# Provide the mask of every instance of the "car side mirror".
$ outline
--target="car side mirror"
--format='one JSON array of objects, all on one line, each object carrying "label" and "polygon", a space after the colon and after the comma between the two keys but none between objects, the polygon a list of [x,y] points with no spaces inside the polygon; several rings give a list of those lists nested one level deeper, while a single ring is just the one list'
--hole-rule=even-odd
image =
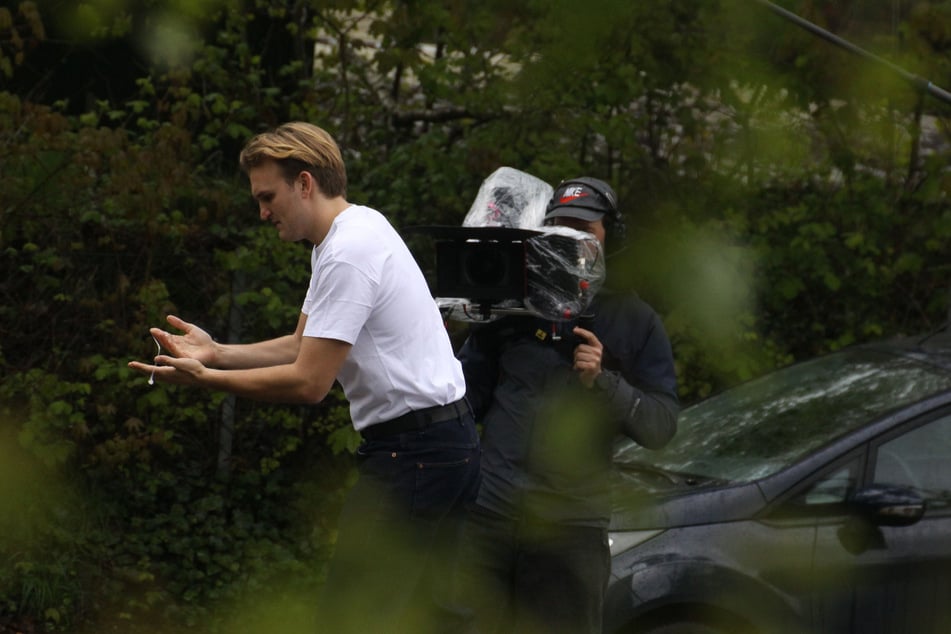
[{"label": "car side mirror", "polygon": [[874,484],[858,490],[850,496],[847,503],[850,510],[863,519],[876,526],[909,526],[920,520],[926,509],[926,501],[913,489],[900,486]]}]

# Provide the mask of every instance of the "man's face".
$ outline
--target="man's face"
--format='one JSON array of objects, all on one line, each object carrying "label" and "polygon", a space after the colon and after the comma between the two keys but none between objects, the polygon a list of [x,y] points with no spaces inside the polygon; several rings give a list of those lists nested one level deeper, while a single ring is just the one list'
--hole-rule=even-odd
[{"label": "man's face", "polygon": [[591,221],[570,217],[555,217],[553,220],[554,225],[568,227],[580,231],[592,234],[596,237],[603,247],[605,242],[605,229],[603,220]]},{"label": "man's face", "polygon": [[252,196],[258,202],[261,219],[272,223],[277,229],[282,240],[293,241],[304,239],[304,224],[306,217],[301,190],[301,180],[296,178],[291,184],[286,181],[277,163],[273,161],[266,161],[260,165],[252,168],[248,171]]}]

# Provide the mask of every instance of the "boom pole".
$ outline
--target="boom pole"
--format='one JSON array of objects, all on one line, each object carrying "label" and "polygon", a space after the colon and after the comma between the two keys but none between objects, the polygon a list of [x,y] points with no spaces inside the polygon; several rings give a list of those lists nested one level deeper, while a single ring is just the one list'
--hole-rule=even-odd
[{"label": "boom pole", "polygon": [[859,56],[888,68],[912,85],[917,90],[928,94],[951,105],[951,93],[935,85],[931,82],[907,71],[887,60],[855,45],[842,38],[767,0],[755,0],[778,15],[790,21],[811,33]]}]

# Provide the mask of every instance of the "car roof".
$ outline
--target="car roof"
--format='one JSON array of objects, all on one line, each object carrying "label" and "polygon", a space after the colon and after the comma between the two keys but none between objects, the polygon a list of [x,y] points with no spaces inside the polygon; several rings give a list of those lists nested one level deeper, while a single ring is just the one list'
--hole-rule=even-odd
[{"label": "car roof", "polygon": [[898,336],[880,341],[862,344],[857,347],[877,349],[907,356],[947,369],[951,370],[951,331],[946,324],[940,329],[931,333],[914,336]]}]

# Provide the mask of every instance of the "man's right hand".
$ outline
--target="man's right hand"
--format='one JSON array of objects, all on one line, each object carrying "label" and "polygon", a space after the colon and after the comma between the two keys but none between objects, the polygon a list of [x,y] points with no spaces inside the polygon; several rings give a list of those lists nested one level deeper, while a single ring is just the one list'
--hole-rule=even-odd
[{"label": "man's right hand", "polygon": [[174,328],[183,332],[184,334],[173,334],[158,328],[151,328],[150,332],[164,349],[170,352],[172,356],[180,358],[189,358],[199,360],[205,367],[215,367],[217,358],[217,344],[206,331],[173,315],[167,315],[166,320]]}]

